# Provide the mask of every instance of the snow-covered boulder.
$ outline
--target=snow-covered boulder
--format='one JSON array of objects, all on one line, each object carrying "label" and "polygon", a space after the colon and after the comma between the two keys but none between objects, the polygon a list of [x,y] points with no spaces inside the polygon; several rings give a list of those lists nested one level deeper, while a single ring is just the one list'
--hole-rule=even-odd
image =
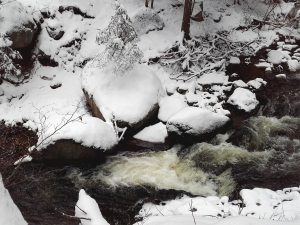
[{"label": "snow-covered boulder", "polygon": [[134,138],[144,141],[154,143],[164,143],[168,135],[166,127],[166,125],[161,122],[156,124],[145,128],[134,136]]},{"label": "snow-covered boulder", "polygon": [[[83,218],[81,219],[81,224],[84,225],[109,225],[109,224],[103,217],[96,201],[92,198],[82,189],[79,192],[79,197],[75,207],[75,216],[79,218]],[[82,219],[84,218],[86,218],[86,219]]]},{"label": "snow-covered boulder", "polygon": [[91,107],[93,114],[101,119],[105,119],[106,121],[115,120],[117,121],[119,126],[128,126],[132,128],[138,128],[144,125],[148,121],[155,116],[158,110],[158,102],[163,92],[160,81],[147,65],[136,64],[133,69],[120,76],[116,75],[109,69],[104,70],[91,63],[86,66],[82,74],[82,87],[86,94],[88,104],[94,107]]},{"label": "snow-covered boulder", "polygon": [[3,6],[0,7],[0,28],[1,26],[0,34],[7,36],[12,42],[11,47],[15,49],[24,48],[28,47],[31,43],[38,30],[36,23],[34,21],[32,16],[19,1],[2,0]]},{"label": "snow-covered boulder", "polygon": [[177,113],[168,120],[167,125],[167,130],[169,134],[177,136],[188,137],[193,137],[203,139],[217,132],[222,128],[229,122],[229,118],[227,116],[209,111],[209,110],[196,107],[186,107]]},{"label": "snow-covered boulder", "polygon": [[3,225],[27,225],[27,223],[24,219],[21,213],[17,207],[14,203],[7,189],[6,190],[3,184],[1,174],[0,175],[0,224]]},{"label": "snow-covered boulder", "polygon": [[290,72],[295,72],[300,70],[300,62],[297,61],[299,60],[292,59],[290,60],[288,60],[287,63],[288,67]]},{"label": "snow-covered boulder", "polygon": [[253,80],[251,80],[248,82],[247,83],[248,86],[252,89],[257,90],[261,88],[267,84],[268,83],[261,78],[257,78]]},{"label": "snow-covered boulder", "polygon": [[286,51],[276,50],[271,50],[270,52],[269,50],[268,57],[267,61],[271,63],[276,65],[280,64],[284,61],[290,58],[290,57],[287,53]]},{"label": "snow-covered boulder", "polygon": [[208,73],[203,75],[197,80],[198,84],[203,85],[210,85],[208,86],[215,85],[222,85],[228,82],[229,77],[224,73],[226,72],[211,72],[213,73]]},{"label": "snow-covered boulder", "polygon": [[171,96],[166,96],[161,99],[159,103],[159,107],[158,117],[161,121],[166,122],[169,118],[182,109],[188,106],[185,100],[184,96],[177,93],[176,93]]},{"label": "snow-covered boulder", "polygon": [[162,19],[157,12],[152,9],[148,8],[147,8],[140,10],[133,18],[132,23],[133,21],[133,25],[137,33],[140,35],[146,34],[152,31],[161,30],[163,29],[165,25]]},{"label": "snow-covered boulder", "polygon": [[226,102],[240,110],[242,110],[246,112],[250,112],[256,108],[259,103],[257,99],[256,100],[256,95],[249,90],[244,88],[237,88],[229,98]]}]

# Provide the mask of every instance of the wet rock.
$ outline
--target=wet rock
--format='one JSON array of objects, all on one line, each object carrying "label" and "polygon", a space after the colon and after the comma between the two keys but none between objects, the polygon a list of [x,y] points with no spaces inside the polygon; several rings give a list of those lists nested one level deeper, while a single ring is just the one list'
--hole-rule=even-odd
[{"label": "wet rock", "polygon": [[92,162],[94,161],[103,159],[103,151],[102,151],[98,149],[86,147],[72,140],[66,140],[68,139],[64,140],[60,140],[49,146],[45,149],[32,157],[36,160],[48,161],[65,162]]},{"label": "wet rock", "polygon": [[61,87],[62,85],[62,83],[58,82],[52,82],[50,86],[52,89],[56,89]]},{"label": "wet rock", "polygon": [[47,33],[48,31],[49,36],[55,40],[58,40],[62,38],[65,32],[64,31],[59,29],[55,29],[47,28]]},{"label": "wet rock", "polygon": [[37,55],[38,61],[39,61],[41,65],[45,66],[56,67],[58,66],[58,62],[55,61],[51,56],[46,54],[41,50],[39,50],[38,57]]}]

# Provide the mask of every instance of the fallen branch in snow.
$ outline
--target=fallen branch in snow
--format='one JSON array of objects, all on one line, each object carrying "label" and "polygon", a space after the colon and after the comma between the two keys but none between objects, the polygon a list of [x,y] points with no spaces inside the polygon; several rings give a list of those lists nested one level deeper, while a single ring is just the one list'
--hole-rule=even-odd
[{"label": "fallen branch in snow", "polygon": [[165,52],[159,57],[155,59],[150,59],[149,63],[157,61],[159,63],[163,66],[168,67],[177,72],[170,78],[176,80],[181,80],[186,81],[210,72],[214,70],[222,71],[225,70],[225,62],[232,56],[250,56],[255,53],[255,49],[250,46],[258,40],[244,43],[231,41],[228,37],[230,33],[228,32],[219,32],[213,35],[208,35],[204,37],[195,37],[183,43],[178,42],[170,49]]},{"label": "fallen branch in snow", "polygon": [[74,219],[86,220],[91,221],[91,219],[89,218],[83,217],[79,217],[67,214],[58,210],[56,207],[55,210],[56,211],[64,216]]}]

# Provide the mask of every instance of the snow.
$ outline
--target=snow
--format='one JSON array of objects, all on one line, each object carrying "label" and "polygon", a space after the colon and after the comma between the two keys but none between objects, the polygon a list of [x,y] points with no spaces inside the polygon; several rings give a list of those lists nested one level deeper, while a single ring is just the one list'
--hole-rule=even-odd
[{"label": "snow", "polygon": [[146,65],[136,64],[133,69],[128,71],[121,76],[117,76],[108,70],[106,71],[98,67],[96,63],[89,63],[85,68],[82,75],[82,88],[91,95],[106,120],[110,121],[113,117],[117,120],[125,121],[132,125],[142,121],[156,106],[162,94],[162,87],[160,81],[153,72]]},{"label": "snow", "polygon": [[247,81],[247,85],[254,89],[258,90],[259,89],[267,84],[268,83],[261,78],[257,78],[255,79],[248,82]]},{"label": "snow", "polygon": [[280,50],[270,50],[268,54],[268,60],[267,58],[268,62],[269,62],[276,65],[280,64],[285,60],[289,59],[291,57],[288,54],[288,52]]},{"label": "snow", "polygon": [[243,110],[246,112],[250,112],[256,108],[259,103],[256,98],[256,95],[249,90],[244,88],[237,88],[229,98],[227,101],[227,103],[237,107],[238,109]]},{"label": "snow", "polygon": [[233,81],[233,84],[235,88],[239,87],[243,88],[247,88],[248,86],[244,81],[240,80],[235,80],[237,81]]},{"label": "snow", "polygon": [[156,143],[164,143],[168,135],[167,132],[166,125],[161,122],[145,128],[134,136],[134,138],[144,141],[146,141]]},{"label": "snow", "polygon": [[[226,196],[220,197],[213,196],[207,197],[190,197],[184,196],[177,199],[163,202],[159,205],[155,205],[152,203],[146,203],[140,211],[139,216],[144,217],[144,224],[154,225],[169,224],[194,224],[191,208],[193,208],[193,214],[196,220],[197,224],[212,224],[217,225],[224,224],[258,225],[256,224],[269,225],[299,224],[300,220],[300,187],[295,187],[293,188],[288,188],[278,191],[274,191],[267,189],[258,188],[241,190],[240,194],[242,199],[240,200],[235,200],[230,202]],[[242,207],[236,203],[242,203],[246,205]]]},{"label": "snow", "polygon": [[84,225],[109,225],[109,224],[103,217],[101,213],[98,205],[96,201],[92,198],[82,189],[79,192],[79,198],[76,204],[75,211],[75,216],[81,218],[87,218],[85,219],[81,219],[81,224]]},{"label": "snow", "polygon": [[241,62],[239,58],[237,57],[231,57],[229,63],[232,64],[236,64],[234,65],[239,64],[241,63]]},{"label": "snow", "polygon": [[221,114],[215,113],[208,110],[195,107],[186,107],[177,113],[168,120],[167,124],[167,128],[168,132],[174,132],[180,135],[184,133],[194,135],[200,135],[207,134],[225,125],[229,121],[228,117]]},{"label": "snow", "polygon": [[229,81],[227,80],[229,79],[227,75],[223,72],[215,72],[211,73],[208,73],[201,76],[198,80],[198,84],[203,85],[209,85],[220,84],[224,84]]},{"label": "snow", "polygon": [[1,29],[0,32],[0,36],[4,36],[5,34],[9,33],[15,29],[25,28],[24,27],[23,25],[25,25],[29,23],[33,23],[34,24],[32,17],[27,11],[23,5],[18,1],[3,0],[5,1],[1,1],[0,14],[0,25]]},{"label": "snow", "polygon": [[27,223],[24,219],[21,213],[17,207],[14,203],[7,189],[6,190],[3,184],[2,179],[1,173],[0,175],[0,224],[3,225],[27,225]]},{"label": "snow", "polygon": [[299,70],[300,70],[300,62],[297,61],[299,60],[290,59],[292,60],[289,60],[287,61],[288,67],[291,72],[295,72]]},{"label": "snow", "polygon": [[174,94],[170,96],[166,96],[161,99],[159,103],[159,110],[158,117],[161,121],[165,122],[172,116],[178,112],[182,109],[188,106],[185,100],[184,96],[177,93]]}]

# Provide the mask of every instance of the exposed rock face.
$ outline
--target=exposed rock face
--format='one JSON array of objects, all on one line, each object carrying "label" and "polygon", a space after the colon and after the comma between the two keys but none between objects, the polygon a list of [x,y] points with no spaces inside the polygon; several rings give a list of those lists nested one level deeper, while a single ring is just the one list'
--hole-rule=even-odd
[{"label": "exposed rock face", "polygon": [[12,42],[12,43],[11,47],[14,49],[20,49],[25,48],[30,46],[34,38],[38,31],[37,25],[35,23],[29,22],[28,23],[24,25],[22,24],[18,27],[15,28],[7,34]]},{"label": "exposed rock face", "polygon": [[192,139],[199,140],[204,140],[210,138],[214,134],[221,130],[230,120],[227,116],[209,111],[209,110],[196,107],[186,107],[177,113],[168,120],[167,125],[167,130],[170,136],[184,138],[188,140]]},{"label": "exposed rock face", "polygon": [[1,29],[0,33],[8,38],[12,41],[11,46],[14,49],[20,49],[24,48],[29,47],[38,31],[38,27],[34,21],[32,16],[20,2],[16,1],[12,1],[4,0],[3,3],[6,6],[0,8],[0,16],[4,18],[4,19],[0,21],[0,25]]},{"label": "exposed rock face", "polygon": [[34,159],[37,160],[45,160],[50,161],[54,160],[57,161],[75,162],[94,161],[103,159],[104,154],[103,151],[99,151],[99,149],[92,148],[90,147],[86,147],[72,140],[59,140],[45,149],[39,154],[38,155],[34,155]]}]

